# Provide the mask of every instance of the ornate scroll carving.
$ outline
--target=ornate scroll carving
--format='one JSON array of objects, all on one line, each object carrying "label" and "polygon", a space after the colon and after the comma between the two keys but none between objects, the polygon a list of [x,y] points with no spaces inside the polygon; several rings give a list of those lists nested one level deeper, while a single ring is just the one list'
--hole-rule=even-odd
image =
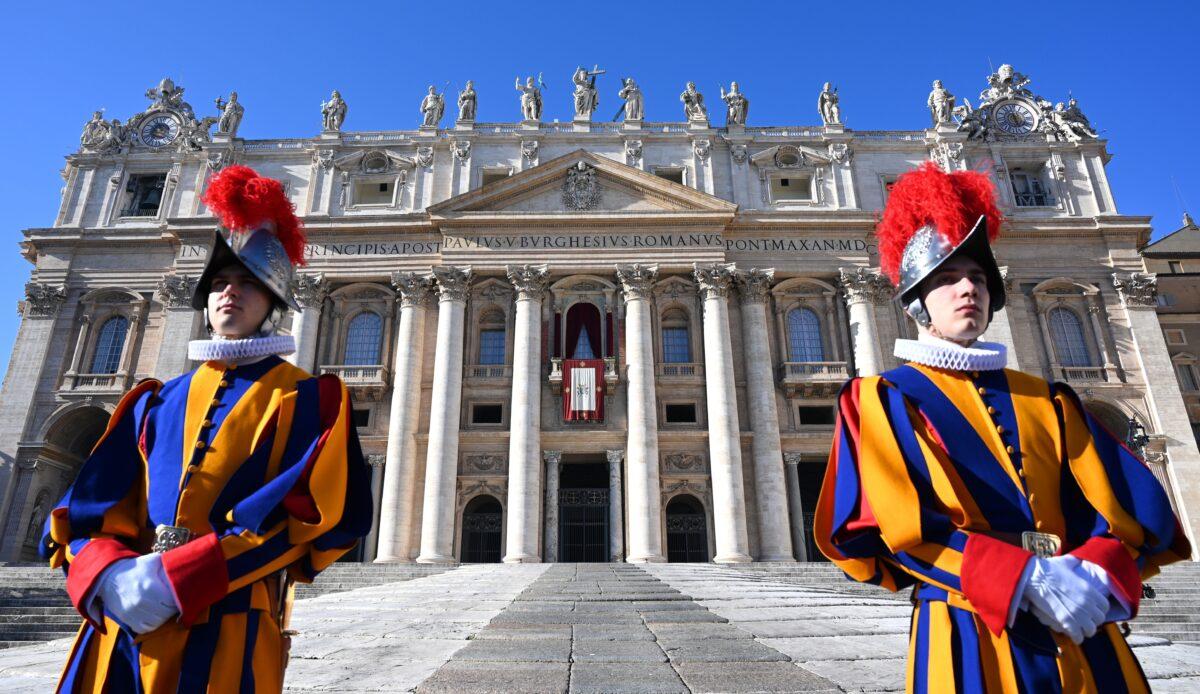
[{"label": "ornate scroll carving", "polygon": [[690,453],[671,453],[663,456],[663,464],[664,472],[669,473],[700,473],[704,472],[706,467],[704,456]]},{"label": "ornate scroll carving", "polygon": [[1134,273],[1113,273],[1112,277],[1114,286],[1127,308],[1153,308],[1157,302],[1157,276],[1151,273],[1132,272]]},{"label": "ornate scroll carving", "polygon": [[472,274],[471,268],[437,267],[432,269],[441,301],[466,301]]},{"label": "ornate scroll carving", "polygon": [[196,285],[196,279],[185,275],[168,274],[161,279],[158,288],[158,293],[163,304],[169,308],[190,308]]},{"label": "ornate scroll carving", "polygon": [[731,286],[736,268],[735,264],[727,264],[716,263],[707,265],[694,264],[693,273],[704,300],[713,297],[726,297]]},{"label": "ornate scroll carving", "polygon": [[399,293],[402,307],[417,306],[423,306],[428,304],[432,289],[432,281],[430,277],[410,272],[394,271],[390,277],[392,287]]},{"label": "ornate scroll carving", "polygon": [[755,269],[735,272],[735,277],[741,298],[742,303],[762,303],[766,301],[768,291],[774,275],[774,269]]},{"label": "ornate scroll carving", "polygon": [[26,316],[37,317],[50,317],[56,313],[66,297],[66,289],[62,286],[52,286],[48,284],[39,282],[26,283],[25,290],[24,312]]},{"label": "ornate scroll carving", "polygon": [[518,293],[518,299],[540,300],[548,282],[548,265],[507,265],[506,272],[508,278]]},{"label": "ornate scroll carving", "polygon": [[292,292],[298,304],[304,309],[320,307],[328,294],[329,285],[323,273],[304,273],[295,275],[292,285]]},{"label": "ornate scroll carving", "polygon": [[892,297],[893,289],[889,282],[878,270],[859,267],[857,268],[840,268],[838,282],[849,304],[862,302],[876,304],[886,303]]},{"label": "ornate scroll carving", "polygon": [[651,265],[636,264],[618,265],[616,269],[617,276],[627,300],[632,299],[649,299],[652,287],[657,278],[658,270],[657,264]]},{"label": "ornate scroll carving", "polygon": [[573,210],[587,210],[595,208],[599,204],[601,197],[601,189],[598,182],[596,170],[585,162],[579,161],[567,171],[567,175],[562,188],[562,199],[565,206]]}]

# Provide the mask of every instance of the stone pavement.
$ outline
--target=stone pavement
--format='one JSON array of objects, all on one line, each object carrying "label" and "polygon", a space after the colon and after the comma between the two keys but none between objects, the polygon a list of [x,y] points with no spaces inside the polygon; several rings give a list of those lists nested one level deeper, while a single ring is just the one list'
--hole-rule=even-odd
[{"label": "stone pavement", "polygon": [[[288,692],[391,692],[755,692],[886,691],[902,689],[909,604],[899,596],[782,582],[745,570],[712,565],[532,564],[528,565],[471,565],[410,581],[321,596],[296,604],[294,625],[299,631],[287,680]],[[1200,691],[1200,649],[1146,636],[1134,636],[1136,650],[1156,692]],[[0,688],[7,694],[49,691],[65,658],[69,640],[0,651]]]}]

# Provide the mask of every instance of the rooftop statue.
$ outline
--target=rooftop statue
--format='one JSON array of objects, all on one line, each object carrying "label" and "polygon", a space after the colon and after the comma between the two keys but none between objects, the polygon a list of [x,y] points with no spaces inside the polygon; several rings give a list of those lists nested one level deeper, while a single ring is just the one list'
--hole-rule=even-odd
[{"label": "rooftop statue", "polygon": [[681,93],[680,100],[683,104],[684,108],[685,116],[689,121],[703,121],[707,120],[708,116],[706,107],[704,106],[702,94],[697,90],[694,82],[689,81],[686,85],[685,91]]},{"label": "rooftop statue", "polygon": [[534,78],[530,75],[523,86],[518,76],[515,82],[515,89],[521,92],[520,101],[523,119],[527,121],[537,121],[541,119],[542,109],[542,99],[541,90],[534,83]]},{"label": "rooftop statue", "polygon": [[745,125],[748,115],[749,101],[739,90],[737,81],[735,81],[731,83],[729,92],[725,92],[723,86],[720,91],[720,97],[727,105],[727,125]]},{"label": "rooftop statue", "polygon": [[321,107],[323,126],[323,130],[330,132],[335,132],[340,131],[345,119],[348,110],[348,106],[341,96],[339,90],[333,90],[330,101],[326,102],[322,102]]}]

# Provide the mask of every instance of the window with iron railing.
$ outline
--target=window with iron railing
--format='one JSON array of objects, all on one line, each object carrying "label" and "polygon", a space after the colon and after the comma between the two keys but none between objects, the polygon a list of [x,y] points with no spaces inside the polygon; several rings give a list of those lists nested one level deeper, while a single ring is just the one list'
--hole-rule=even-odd
[{"label": "window with iron railing", "polygon": [[113,316],[104,322],[99,332],[90,373],[95,374],[114,374],[118,370],[128,328],[128,320],[123,316]]},{"label": "window with iron railing", "polygon": [[1050,310],[1048,317],[1050,332],[1054,350],[1059,364],[1065,367],[1088,367],[1095,366],[1089,354],[1081,320],[1074,312],[1065,308],[1055,308]]},{"label": "window with iron railing", "polygon": [[788,312],[788,362],[819,362],[825,360],[824,354],[820,320],[815,312],[807,308],[796,308]]},{"label": "window with iron railing", "polygon": [[1051,207],[1057,204],[1053,196],[1048,192],[1044,183],[1038,174],[1025,171],[1015,170],[1010,173],[1015,202],[1018,207]]},{"label": "window with iron railing", "polygon": [[380,315],[372,311],[364,311],[355,316],[350,322],[347,331],[345,352],[343,361],[344,365],[354,366],[377,365],[381,363],[382,325],[382,319]]}]

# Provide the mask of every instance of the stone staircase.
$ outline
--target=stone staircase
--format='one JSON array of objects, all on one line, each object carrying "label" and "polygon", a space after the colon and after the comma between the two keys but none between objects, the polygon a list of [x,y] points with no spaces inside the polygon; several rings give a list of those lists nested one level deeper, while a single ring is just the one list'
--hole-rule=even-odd
[{"label": "stone staircase", "polygon": [[[1154,599],[1142,598],[1138,617],[1129,624],[1134,634],[1168,639],[1173,642],[1200,646],[1200,563],[1182,562],[1167,567],[1148,582],[1155,592]],[[909,592],[891,593],[877,587],[848,580],[834,565],[822,562],[806,563],[784,563],[764,562],[751,564],[735,565],[739,570],[750,574],[763,576],[763,580],[775,580],[816,588],[825,588],[845,593],[875,597],[891,596],[898,600],[908,601]]]},{"label": "stone staircase", "polygon": [[[0,649],[72,636],[78,631],[81,620],[67,598],[63,574],[39,564],[0,564]],[[298,584],[296,592],[297,599],[305,599],[324,594],[404,581],[444,572],[454,567],[413,564],[388,564],[384,565],[339,563],[324,571],[313,584]]]}]

